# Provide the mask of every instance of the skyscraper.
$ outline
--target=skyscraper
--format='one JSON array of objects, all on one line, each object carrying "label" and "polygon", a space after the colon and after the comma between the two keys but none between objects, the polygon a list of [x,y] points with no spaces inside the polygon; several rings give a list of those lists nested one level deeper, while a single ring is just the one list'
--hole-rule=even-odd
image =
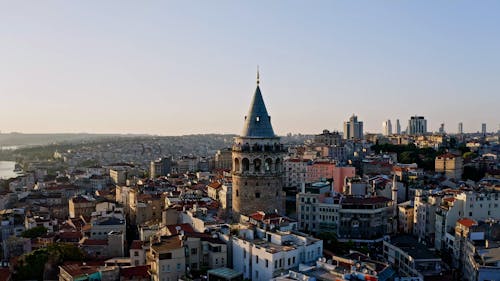
[{"label": "skyscraper", "polygon": [[399,136],[401,133],[401,127],[399,119],[397,119],[396,122],[396,132]]},{"label": "skyscraper", "polygon": [[440,134],[444,134],[445,133],[444,124],[445,123],[441,123],[440,125],[439,132]]},{"label": "skyscraper", "polygon": [[344,138],[347,139],[363,139],[363,123],[362,121],[358,121],[357,116],[353,114],[350,118],[349,121],[345,121],[344,124]]},{"label": "skyscraper", "polygon": [[258,211],[284,213],[284,199],[282,188],[283,171],[282,167],[284,152],[283,146],[280,142],[280,138],[275,135],[271,123],[271,118],[268,114],[261,92],[259,85],[259,77],[257,74],[257,85],[249,111],[246,117],[242,134],[235,138],[232,153],[232,177],[233,181],[232,200],[232,209],[235,216],[240,214],[249,215]]},{"label": "skyscraper", "polygon": [[389,118],[387,121],[383,122],[383,134],[386,136],[392,135],[392,126],[391,121]]},{"label": "skyscraper", "polygon": [[486,123],[482,123],[482,134],[485,135],[486,135],[487,132]]},{"label": "skyscraper", "polygon": [[458,124],[458,132],[459,134],[463,134],[463,123],[461,122],[459,123]]},{"label": "skyscraper", "polygon": [[427,120],[422,116],[412,116],[409,121],[408,124],[408,132],[406,132],[410,135],[419,135],[426,134],[427,132]]}]

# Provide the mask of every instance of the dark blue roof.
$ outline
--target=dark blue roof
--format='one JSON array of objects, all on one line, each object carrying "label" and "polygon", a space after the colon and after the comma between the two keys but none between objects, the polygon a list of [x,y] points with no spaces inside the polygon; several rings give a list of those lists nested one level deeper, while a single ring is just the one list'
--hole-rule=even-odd
[{"label": "dark blue roof", "polygon": [[267,110],[265,105],[263,99],[259,86],[257,85],[251,104],[250,108],[245,120],[243,131],[241,137],[267,138],[274,138],[275,136]]}]

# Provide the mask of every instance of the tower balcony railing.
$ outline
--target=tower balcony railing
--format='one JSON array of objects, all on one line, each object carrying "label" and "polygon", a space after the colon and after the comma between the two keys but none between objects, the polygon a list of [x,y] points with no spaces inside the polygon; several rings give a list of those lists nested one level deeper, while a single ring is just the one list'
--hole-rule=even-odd
[{"label": "tower balcony railing", "polygon": [[258,176],[273,176],[280,175],[281,173],[281,171],[272,170],[270,171],[253,171],[247,170],[249,171],[233,171],[233,174],[238,175]]},{"label": "tower balcony railing", "polygon": [[282,144],[266,145],[255,144],[251,146],[252,145],[246,144],[242,145],[238,144],[234,144],[232,147],[233,152],[234,151],[241,152],[286,152],[288,151],[286,147]]}]

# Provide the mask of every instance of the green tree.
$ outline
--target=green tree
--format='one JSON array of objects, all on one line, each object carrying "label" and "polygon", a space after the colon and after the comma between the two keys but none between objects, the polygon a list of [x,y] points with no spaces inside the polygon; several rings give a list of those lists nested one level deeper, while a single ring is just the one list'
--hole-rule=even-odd
[{"label": "green tree", "polygon": [[477,155],[476,153],[470,151],[463,153],[463,156],[462,156],[464,160],[467,160],[475,158]]},{"label": "green tree", "polygon": [[47,228],[46,228],[42,226],[39,226],[32,228],[22,232],[21,236],[25,238],[29,238],[32,239],[37,237],[41,237],[43,235],[47,233]]},{"label": "green tree", "polygon": [[43,276],[46,265],[51,265],[48,267],[56,267],[66,261],[83,261],[84,256],[80,249],[74,245],[70,244],[56,243],[44,248],[38,249],[21,257],[15,271],[15,280],[43,280]]}]

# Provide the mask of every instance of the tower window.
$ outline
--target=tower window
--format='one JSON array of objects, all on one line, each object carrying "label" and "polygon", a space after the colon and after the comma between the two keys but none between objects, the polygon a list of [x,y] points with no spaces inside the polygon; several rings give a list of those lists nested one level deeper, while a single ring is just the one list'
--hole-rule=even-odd
[{"label": "tower window", "polygon": [[239,197],[239,193],[237,189],[236,192],[236,197]]},{"label": "tower window", "polygon": [[255,198],[260,198],[260,192],[256,192],[255,194]]}]

